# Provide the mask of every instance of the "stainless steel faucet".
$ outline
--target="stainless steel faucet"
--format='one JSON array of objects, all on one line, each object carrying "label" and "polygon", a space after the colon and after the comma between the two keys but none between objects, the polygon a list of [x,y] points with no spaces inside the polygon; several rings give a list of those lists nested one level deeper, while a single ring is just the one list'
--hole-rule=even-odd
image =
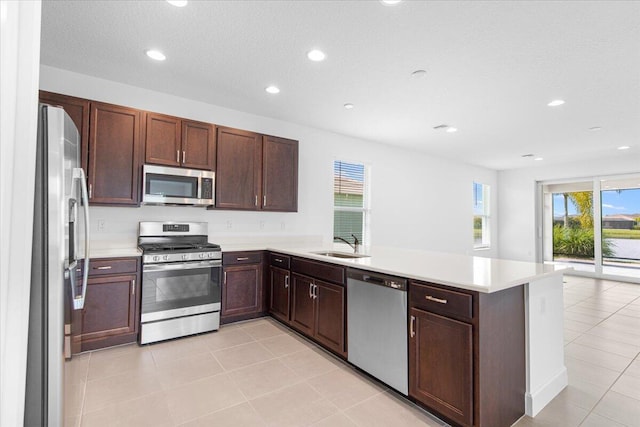
[{"label": "stainless steel faucet", "polygon": [[354,249],[354,253],[357,253],[359,248],[360,243],[357,237],[354,234],[350,235],[354,238],[354,242],[353,244],[345,239],[341,237],[334,236],[334,241],[337,240],[343,241],[343,242],[348,244],[348,245]]}]

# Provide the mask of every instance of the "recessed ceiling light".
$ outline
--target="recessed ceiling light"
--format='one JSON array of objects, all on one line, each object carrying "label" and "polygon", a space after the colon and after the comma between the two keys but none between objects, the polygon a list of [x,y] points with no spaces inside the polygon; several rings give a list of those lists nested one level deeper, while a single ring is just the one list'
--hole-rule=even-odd
[{"label": "recessed ceiling light", "polygon": [[154,49],[150,50],[147,50],[146,53],[147,56],[155,60],[162,61],[166,60],[166,56],[161,52],[157,50],[152,50]]},{"label": "recessed ceiling light", "polygon": [[590,127],[588,130],[593,132],[602,130],[602,127],[598,126],[593,126],[595,127]]},{"label": "recessed ceiling light", "polygon": [[452,133],[457,132],[458,129],[454,127],[448,127],[446,130],[447,133]]},{"label": "recessed ceiling light", "polygon": [[326,57],[325,53],[317,49],[316,49],[309,51],[307,54],[308,59],[312,61],[318,62],[323,61]]},{"label": "recessed ceiling light", "polygon": [[188,1],[186,0],[167,0],[167,3],[177,7],[183,7],[187,5]]},{"label": "recessed ceiling light", "polygon": [[541,161],[544,159],[541,157],[537,157],[533,159],[536,161]]},{"label": "recessed ceiling light", "polygon": [[276,94],[280,92],[280,89],[277,87],[272,85],[265,88],[265,91],[271,94]]},{"label": "recessed ceiling light", "polygon": [[554,100],[548,103],[548,106],[553,106],[551,107],[562,105],[566,102],[564,100],[558,99],[559,100]]},{"label": "recessed ceiling light", "polygon": [[354,107],[354,105],[350,103],[345,103],[344,106],[345,109],[353,109]]},{"label": "recessed ceiling light", "polygon": [[427,73],[426,71],[421,69],[422,70],[417,70],[411,73],[411,77],[415,79],[421,79],[426,77]]},{"label": "recessed ceiling light", "polygon": [[621,150],[625,150],[630,149],[630,146],[620,146],[616,149]]},{"label": "recessed ceiling light", "polygon": [[396,5],[402,1],[403,0],[380,0],[381,3],[388,6],[392,6]]}]

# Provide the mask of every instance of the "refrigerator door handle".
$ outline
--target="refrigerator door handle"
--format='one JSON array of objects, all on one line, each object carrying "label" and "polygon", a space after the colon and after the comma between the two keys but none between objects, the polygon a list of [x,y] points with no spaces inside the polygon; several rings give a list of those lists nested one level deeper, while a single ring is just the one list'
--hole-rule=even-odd
[{"label": "refrigerator door handle", "polygon": [[[83,168],[73,168],[73,179],[79,179],[81,186],[81,191],[84,214],[84,221],[85,231],[84,235],[85,239],[84,248],[85,253],[84,254],[83,279],[81,295],[73,295],[73,306],[74,310],[82,310],[84,307],[87,286],[89,267],[90,240],[89,223],[89,200],[85,174]],[[72,280],[72,288],[73,286],[73,278]],[[75,275],[70,272],[70,275]]]}]

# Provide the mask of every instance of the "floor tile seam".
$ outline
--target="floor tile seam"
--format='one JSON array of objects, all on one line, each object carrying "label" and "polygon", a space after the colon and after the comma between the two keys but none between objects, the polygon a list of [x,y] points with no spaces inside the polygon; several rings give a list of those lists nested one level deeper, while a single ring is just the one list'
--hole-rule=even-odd
[{"label": "floor tile seam", "polygon": [[609,371],[614,372],[619,375],[625,370],[628,368],[628,364],[622,371],[620,371],[596,364],[588,360],[579,359],[572,356],[566,356],[564,357],[568,357],[576,361],[584,363],[588,365],[595,370],[600,369],[605,369]]},{"label": "floor tile seam", "polygon": [[206,342],[205,344],[207,347],[209,351],[213,352],[226,350],[230,349],[257,342],[257,340],[256,340],[251,337],[251,341],[237,344],[231,345],[227,347],[219,348],[214,348],[208,344]]},{"label": "floor tile seam", "polygon": [[273,357],[255,362],[250,363],[236,368],[229,369],[224,367],[224,366],[219,360],[218,362],[223,368],[225,373],[229,374],[245,368],[251,367],[259,364],[262,363],[274,360],[278,360],[278,358],[274,356]]},{"label": "floor tile seam", "polygon": [[90,411],[84,412],[84,404],[83,407],[83,411],[82,416],[104,410],[112,406],[114,407],[117,405],[123,404],[132,401],[140,399],[158,393],[162,393],[166,396],[166,391],[161,388],[151,392],[138,395],[122,400],[117,400],[109,402],[109,404],[100,407],[96,409]]},{"label": "floor tile seam", "polygon": [[[629,358],[629,356],[622,354],[609,351],[596,347],[593,346],[588,343],[582,343],[574,342],[581,337],[577,337],[572,341],[567,344],[565,344],[565,346],[571,343],[576,343],[574,344],[582,345],[589,348],[602,351],[610,354],[622,357]],[[631,357],[632,360],[636,358],[640,353],[640,349],[638,349],[635,355]],[[620,344],[624,344],[626,343],[617,342]],[[631,347],[631,344],[627,344],[630,345]]]},{"label": "floor tile seam", "polygon": [[[259,399],[283,390],[289,387],[292,387],[304,383],[305,379],[301,377],[296,374],[296,378],[294,382],[283,385],[276,388],[270,388],[268,391],[252,397],[245,396],[248,402]],[[241,389],[242,394],[244,394]]]},{"label": "floor tile seam", "polygon": [[119,371],[115,373],[100,377],[86,380],[86,383],[95,383],[96,381],[100,381],[115,377],[121,375],[129,373],[130,374],[132,373],[137,374],[145,372],[153,376],[157,376],[156,371],[158,368],[154,363],[153,368],[153,372],[150,372],[152,368],[142,368],[144,369],[133,368]]},{"label": "floor tile seam", "polygon": [[[573,343],[580,346],[587,347],[592,350],[596,350],[596,351],[604,353],[621,358],[628,359],[632,362],[635,357],[635,356],[630,358],[630,357],[614,353],[594,347],[589,346],[589,345],[578,343]],[[574,356],[568,356],[579,360],[583,360],[585,359],[580,359]],[[588,360],[584,360],[588,362],[590,361]],[[602,366],[605,367],[606,369],[606,366]]]},{"label": "floor tile seam", "polygon": [[243,343],[228,347],[221,349],[213,350],[215,349],[209,349],[209,351],[215,354],[216,353],[233,349],[236,349],[243,346],[247,346],[253,344],[258,344],[265,349],[271,354],[272,354],[264,345],[260,344],[257,340],[253,340],[253,341],[245,343]]},{"label": "floor tile seam", "polygon": [[598,406],[601,402],[607,395],[607,394],[612,393],[621,394],[622,396],[629,397],[625,395],[615,391],[609,389],[598,401],[592,410],[589,414],[593,413],[601,417],[605,418],[614,422],[622,425],[626,427],[633,427],[631,426],[626,425],[628,424],[623,423],[618,420],[611,418],[603,414],[596,411],[596,410]]}]

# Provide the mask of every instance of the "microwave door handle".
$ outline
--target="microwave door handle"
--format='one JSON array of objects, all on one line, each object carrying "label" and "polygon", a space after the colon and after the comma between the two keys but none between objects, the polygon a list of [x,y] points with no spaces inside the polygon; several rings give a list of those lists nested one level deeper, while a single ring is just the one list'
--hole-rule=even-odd
[{"label": "microwave door handle", "polygon": [[81,295],[73,295],[73,305],[75,310],[83,310],[86,295],[90,257],[89,259],[90,248],[89,200],[85,174],[83,168],[73,168],[73,178],[79,180],[81,184],[81,193],[83,205],[84,216],[84,225],[85,231],[84,235],[85,239],[84,246],[84,252],[83,279]]}]

